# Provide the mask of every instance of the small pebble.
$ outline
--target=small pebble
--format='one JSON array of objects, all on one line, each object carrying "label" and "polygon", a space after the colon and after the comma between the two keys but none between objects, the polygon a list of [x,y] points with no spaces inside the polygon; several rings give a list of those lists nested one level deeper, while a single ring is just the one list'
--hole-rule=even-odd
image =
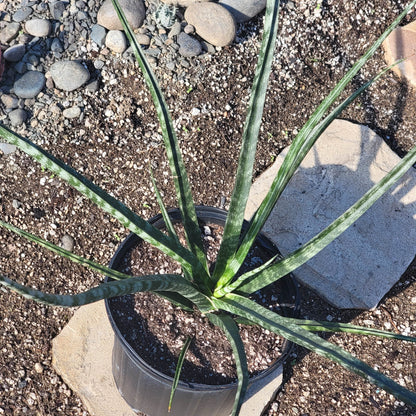
[{"label": "small pebble", "polygon": [[192,116],[196,116],[200,114],[201,112],[202,111],[198,108],[194,107],[191,110],[191,114]]},{"label": "small pebble", "polygon": [[179,52],[182,56],[187,57],[191,57],[199,55],[202,51],[202,47],[199,41],[196,39],[185,33],[181,32],[178,37],[177,41],[180,47]]},{"label": "small pebble", "polygon": [[27,112],[25,110],[21,109],[15,109],[9,113],[9,118],[12,126],[17,126],[21,125],[27,120],[28,116]]},{"label": "small pebble", "polygon": [[86,85],[86,89],[91,92],[97,92],[99,89],[99,81],[97,80],[95,80]]},{"label": "small pebble", "polygon": [[105,45],[111,50],[116,53],[122,53],[126,50],[127,46],[127,41],[126,37],[122,31],[116,30],[110,30],[107,34],[105,41]]},{"label": "small pebble", "polygon": [[5,107],[7,108],[5,109],[14,109],[18,107],[18,98],[15,97],[11,95],[4,94],[0,96],[0,99]]},{"label": "small pebble", "polygon": [[17,146],[6,143],[1,143],[0,141],[0,153],[1,151],[4,155],[8,155],[13,153],[16,151],[16,147]]},{"label": "small pebble", "polygon": [[12,40],[16,38],[21,28],[20,24],[17,22],[13,22],[8,24],[0,31],[0,43],[7,44]]},{"label": "small pebble", "polygon": [[104,66],[105,65],[104,61],[100,60],[96,60],[95,62],[94,60],[94,68],[99,69],[97,70],[101,70]]},{"label": "small pebble", "polygon": [[49,9],[53,19],[56,20],[60,20],[63,16],[68,2],[62,1],[52,1],[50,2],[49,3]]},{"label": "small pebble", "polygon": [[184,33],[189,34],[191,34],[195,32],[195,29],[193,25],[192,25],[189,24],[184,27]]},{"label": "small pebble", "polygon": [[41,374],[43,372],[43,368],[42,364],[38,363],[35,363],[34,368],[36,372],[36,373]]},{"label": "small pebble", "polygon": [[18,200],[14,199],[12,202],[12,204],[13,208],[18,209],[22,206],[22,203]]},{"label": "small pebble", "polygon": [[92,26],[90,36],[92,41],[94,42],[100,47],[104,46],[107,33],[107,31],[103,26],[96,24]]},{"label": "small pebble", "polygon": [[61,247],[68,251],[72,252],[74,248],[75,244],[74,238],[71,236],[67,234],[66,234],[62,237],[61,242]]},{"label": "small pebble", "polygon": [[58,61],[53,64],[50,69],[51,75],[56,87],[63,90],[68,91],[72,91],[80,87],[89,80],[90,76],[89,71],[80,63],[76,61]]},{"label": "small pebble", "polygon": [[141,45],[145,46],[149,46],[151,42],[151,38],[148,35],[139,33],[135,35],[137,42]]},{"label": "small pebble", "polygon": [[23,57],[26,51],[26,46],[22,44],[18,44],[10,47],[4,51],[3,55],[6,61],[12,62],[16,62],[20,61]]},{"label": "small pebble", "polygon": [[23,7],[19,9],[14,13],[12,18],[13,20],[14,21],[19,23],[25,20],[33,13],[33,9],[30,7]]},{"label": "small pebble", "polygon": [[181,31],[181,26],[180,22],[175,22],[171,28],[168,34],[168,38],[172,38],[176,36],[178,36]]},{"label": "small pebble", "polygon": [[76,118],[80,116],[81,112],[81,110],[78,106],[74,106],[69,108],[64,109],[62,113],[65,118],[70,119]]},{"label": "small pebble", "polygon": [[54,38],[50,47],[50,50],[55,53],[61,53],[65,50],[64,49],[59,39],[58,38]]},{"label": "small pebble", "polygon": [[14,91],[17,96],[21,98],[33,98],[37,96],[44,87],[46,82],[44,74],[40,72],[36,71],[27,72],[19,79],[14,83]]}]

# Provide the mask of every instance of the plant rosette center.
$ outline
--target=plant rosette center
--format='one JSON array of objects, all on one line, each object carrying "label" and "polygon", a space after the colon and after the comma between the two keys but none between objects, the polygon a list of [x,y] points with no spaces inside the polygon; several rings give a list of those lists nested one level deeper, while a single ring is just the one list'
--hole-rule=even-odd
[{"label": "plant rosette center", "polygon": [[[187,353],[181,374],[182,381],[202,384],[227,384],[236,380],[237,375],[231,347],[223,332],[198,311],[190,312],[185,311],[155,293],[143,292],[107,300],[113,318],[123,336],[140,357],[155,369],[169,376],[174,377],[178,357],[187,338],[192,337],[191,345]],[[247,357],[250,375],[253,376],[265,370],[283,355],[286,344],[283,338],[255,325],[238,324]],[[180,268],[176,262],[147,243],[139,241],[128,253],[123,260],[120,271],[134,275],[164,273],[181,273]],[[213,265],[221,242],[223,227],[213,223],[206,223],[200,228],[209,264]],[[258,303],[278,313],[283,313],[279,303],[284,285],[279,281],[256,293],[252,298]],[[240,272],[244,272],[258,266],[268,260],[266,252],[256,245],[249,254]],[[175,227],[180,239],[184,242],[183,226],[177,225]]]}]

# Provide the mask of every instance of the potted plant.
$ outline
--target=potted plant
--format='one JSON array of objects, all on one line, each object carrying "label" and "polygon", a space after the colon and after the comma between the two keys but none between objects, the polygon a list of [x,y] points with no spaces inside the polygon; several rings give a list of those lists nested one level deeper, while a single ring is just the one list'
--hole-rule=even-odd
[{"label": "potted plant", "polygon": [[[155,191],[168,233],[163,232],[139,216],[103,190],[32,142],[0,125],[0,137],[19,148],[94,202],[142,240],[154,246],[179,264],[181,272],[132,276],[121,271],[110,268],[69,252],[27,232],[1,221],[0,225],[52,251],[103,274],[111,279],[97,287],[76,295],[52,295],[23,285],[0,274],[1,284],[31,299],[51,305],[77,306],[109,298],[143,291],[158,293],[186,310],[197,310],[223,331],[231,344],[237,369],[238,379],[232,415],[238,415],[249,381],[246,358],[236,322],[243,322],[262,327],[338,363],[391,393],[404,402],[416,405],[416,393],[409,391],[340,348],[318,336],[315,331],[337,331],[387,337],[415,342],[416,338],[342,323],[305,321],[274,312],[252,300],[250,295],[277,281],[309,260],[350,226],[416,162],[416,147],[409,151],[399,164],[339,218],[298,250],[281,260],[277,254],[259,266],[239,274],[238,273],[276,202],[304,157],[324,130],[346,106],[390,68],[384,70],[356,91],[342,103],[330,110],[343,90],[389,34],[416,3],[412,1],[392,24],[358,61],[322,102],[295,138],[285,160],[264,200],[248,224],[244,227],[244,213],[251,183],[254,158],[278,25],[279,0],[268,0],[265,15],[264,34],[250,99],[242,141],[240,157],[233,194],[224,227],[222,241],[215,261],[209,266],[201,237],[201,232],[186,173],[168,109],[155,77],[138,44],[117,1],[113,0],[153,98],[160,124],[175,186],[186,243],[181,241],[155,185]],[[184,360],[181,353],[174,380],[173,392]]]},{"label": "potted plant", "polygon": [[[147,294],[144,298],[135,299],[131,296],[118,297],[105,300],[106,310],[115,335],[112,357],[113,376],[120,393],[131,407],[149,415],[166,415],[171,400],[175,363],[171,356],[178,342],[186,346],[193,340],[187,356],[188,361],[181,372],[181,379],[176,387],[173,406],[169,413],[173,416],[180,415],[216,416],[229,415],[233,406],[237,384],[218,371],[219,365],[224,368],[223,360],[216,360],[217,355],[222,356],[230,353],[223,349],[222,341],[202,315],[193,321],[189,314],[152,295],[149,303]],[[121,271],[127,271],[131,274],[158,271],[161,263],[165,269],[170,266],[166,256],[155,254],[153,247],[142,247],[143,243],[136,234],[131,233],[120,245],[110,263],[111,268]],[[292,276],[286,276],[267,288],[267,294],[262,291],[263,299],[267,295],[268,306],[274,305],[280,314],[287,317],[296,317],[299,298],[296,284]],[[221,236],[221,230],[226,222],[227,212],[221,209],[207,206],[196,206],[195,209],[208,256],[210,258]],[[292,344],[273,337],[263,334],[272,350],[273,357],[267,357],[271,362],[262,372],[254,369],[255,375],[250,377],[249,388],[250,396],[264,386],[263,382],[281,369],[291,350]],[[273,243],[261,234],[256,239],[254,255],[249,254],[247,265],[259,262],[260,258],[266,261],[279,253]],[[257,333],[250,334],[245,338],[247,350],[256,349],[256,356],[264,355],[266,351],[261,351],[254,338],[259,342]],[[181,210],[175,209],[168,212],[170,221],[174,227],[181,223]],[[148,221],[158,229],[167,229],[163,215],[159,214]],[[202,370],[198,356],[203,354],[206,362]],[[251,327],[243,326],[245,331],[253,329]],[[148,265],[147,258],[152,258],[151,265]],[[165,322],[165,315],[173,316]],[[244,230],[248,225],[247,220],[243,225]],[[171,261],[171,266],[175,269],[175,263]],[[158,255],[158,259],[154,260],[154,255]],[[164,333],[160,334],[162,325]],[[177,329],[172,331],[171,326]],[[185,369],[188,373],[186,379]]]}]

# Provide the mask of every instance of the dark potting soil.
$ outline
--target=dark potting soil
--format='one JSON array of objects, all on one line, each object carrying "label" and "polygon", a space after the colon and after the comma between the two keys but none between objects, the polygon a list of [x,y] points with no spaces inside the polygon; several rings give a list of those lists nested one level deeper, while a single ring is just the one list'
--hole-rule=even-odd
[{"label": "dark potting soil", "polygon": [[[187,338],[191,336],[192,340],[181,374],[181,380],[189,382],[208,384],[225,384],[236,380],[236,369],[230,345],[222,331],[210,323],[208,319],[198,311],[186,312],[154,293],[147,292],[111,299],[109,302],[113,317],[123,336],[139,355],[154,368],[169,376],[174,376],[178,356]],[[282,353],[283,339],[277,335],[253,325],[239,325],[240,333],[246,352],[250,374],[254,375],[268,368]],[[147,243],[142,243],[131,251],[125,261],[122,271],[134,275],[162,273],[175,273],[180,274],[181,270],[177,263]],[[201,229],[209,265],[212,266],[222,238],[222,227],[215,224],[205,224]],[[264,289],[255,295],[255,301],[277,312],[282,312],[279,305],[280,281]],[[251,252],[242,268],[249,270],[261,264],[266,260],[264,253],[256,245]]]}]

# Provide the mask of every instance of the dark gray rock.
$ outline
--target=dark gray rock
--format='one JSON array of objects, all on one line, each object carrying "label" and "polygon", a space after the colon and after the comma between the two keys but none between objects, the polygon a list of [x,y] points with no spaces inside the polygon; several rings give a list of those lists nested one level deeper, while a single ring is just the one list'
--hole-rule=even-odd
[{"label": "dark gray rock", "polygon": [[16,63],[14,67],[15,71],[20,74],[24,74],[27,70],[26,65],[26,63],[21,61],[17,63]]},{"label": "dark gray rock", "polygon": [[179,52],[182,56],[187,57],[191,57],[199,55],[202,51],[202,47],[199,41],[198,40],[183,32],[182,32],[178,35],[177,42],[180,47]]},{"label": "dark gray rock", "polygon": [[23,57],[25,53],[26,49],[25,45],[19,44],[20,45],[16,45],[12,46],[5,51],[4,51],[3,55],[6,61],[13,62],[19,62]]},{"label": "dark gray rock", "polygon": [[15,12],[12,17],[13,21],[20,23],[21,22],[25,20],[32,14],[33,10],[31,7],[22,7]]},{"label": "dark gray rock", "polygon": [[17,96],[21,98],[32,98],[36,97],[39,93],[45,86],[45,77],[43,73],[36,71],[28,71],[19,79],[14,83],[14,91]]},{"label": "dark gray rock", "polygon": [[27,120],[28,116],[27,112],[25,110],[21,109],[17,109],[10,112],[9,115],[10,122],[12,126],[18,126],[22,124]]},{"label": "dark gray rock", "polygon": [[98,24],[96,24],[92,26],[90,36],[91,40],[93,41],[100,47],[104,46],[107,32],[105,28]]},{"label": "dark gray rock", "polygon": [[63,1],[54,1],[56,2],[49,3],[49,7],[52,18],[56,20],[60,20],[62,17],[68,3]]},{"label": "dark gray rock", "polygon": [[35,54],[29,54],[27,57],[27,62],[36,67],[37,66],[39,65],[40,61],[39,57]]},{"label": "dark gray rock", "polygon": [[54,53],[61,53],[65,50],[64,49],[59,39],[58,38],[54,38],[51,45],[50,50]]},{"label": "dark gray rock", "polygon": [[16,22],[12,22],[8,24],[0,31],[0,43],[7,44],[12,40],[17,37],[18,34],[21,28],[20,24]]}]

